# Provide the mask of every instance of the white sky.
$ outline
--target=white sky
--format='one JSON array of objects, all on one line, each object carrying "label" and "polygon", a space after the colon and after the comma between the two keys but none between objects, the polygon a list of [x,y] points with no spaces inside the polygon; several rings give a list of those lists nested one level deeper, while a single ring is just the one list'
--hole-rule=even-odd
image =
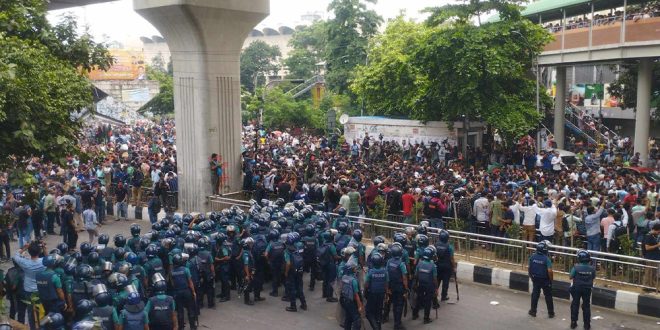
[{"label": "white sky", "polygon": [[[97,39],[107,35],[112,40],[123,42],[130,40],[136,40],[141,36],[161,35],[158,31],[148,22],[132,10],[132,0],[121,0],[113,2],[50,12],[49,19],[56,21],[58,16],[68,12],[72,13],[80,18],[79,26],[89,26],[91,32]],[[301,15],[312,12],[317,12],[327,17],[327,6],[330,0],[270,0],[271,6],[271,15],[262,22],[259,27],[277,27],[281,25],[293,25],[300,21]],[[377,5],[372,7],[386,20],[395,17],[404,9],[408,17],[424,18],[419,12],[426,7],[437,6],[452,2],[451,0],[379,0]]]}]

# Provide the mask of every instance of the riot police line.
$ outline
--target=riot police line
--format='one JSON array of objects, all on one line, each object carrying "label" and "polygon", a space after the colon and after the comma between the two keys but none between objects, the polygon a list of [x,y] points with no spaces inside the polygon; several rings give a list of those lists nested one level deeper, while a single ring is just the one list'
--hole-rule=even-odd
[{"label": "riot police line", "polygon": [[[197,329],[199,315],[203,309],[215,309],[216,301],[223,302],[231,300],[233,291],[247,306],[264,301],[264,289],[273,298],[281,296],[288,304],[286,311],[295,312],[308,309],[303,286],[303,274],[309,273],[308,290],[314,291],[317,281],[322,282],[322,296],[328,303],[338,303],[338,320],[345,329],[358,329],[363,327],[363,316],[373,329],[378,329],[392,317],[394,329],[404,329],[403,320],[410,309],[413,322],[422,314],[424,324],[432,322],[431,310],[440,308],[440,302],[449,300],[448,289],[450,278],[457,273],[448,231],[440,230],[436,244],[430,244],[427,225],[424,221],[416,228],[411,226],[389,238],[375,236],[370,254],[362,241],[362,231],[357,223],[350,222],[345,209],[339,209],[338,216],[331,219],[329,215],[299,201],[287,204],[282,199],[275,201],[251,201],[247,212],[235,206],[205,215],[169,215],[153,225],[149,232],[143,234],[139,224],[130,225],[130,239],[118,233],[110,247],[108,234],[100,235],[96,246],[84,242],[78,250],[61,243],[41,259],[46,269],[37,275],[38,297],[46,315],[38,318],[42,329],[183,329],[187,323],[190,329]],[[269,280],[269,288],[263,288]]]}]

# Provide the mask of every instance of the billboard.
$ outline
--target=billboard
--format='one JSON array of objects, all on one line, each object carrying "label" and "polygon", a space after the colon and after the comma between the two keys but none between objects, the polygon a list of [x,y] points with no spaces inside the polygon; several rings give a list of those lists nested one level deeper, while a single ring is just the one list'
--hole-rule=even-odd
[{"label": "billboard", "polygon": [[596,108],[603,107],[601,108],[619,107],[621,102],[617,97],[611,95],[608,91],[609,84],[573,84],[569,90],[568,97],[568,102],[576,106],[581,106],[589,108]]},{"label": "billboard", "polygon": [[146,79],[144,55],[142,51],[121,49],[111,49],[109,50],[115,61],[112,67],[106,71],[100,70],[93,70],[89,72],[89,79],[96,81],[107,80],[142,80]]}]

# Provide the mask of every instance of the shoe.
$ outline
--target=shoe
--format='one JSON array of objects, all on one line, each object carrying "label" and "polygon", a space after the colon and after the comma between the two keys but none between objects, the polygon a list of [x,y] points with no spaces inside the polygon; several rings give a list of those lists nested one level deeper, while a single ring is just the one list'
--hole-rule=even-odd
[{"label": "shoe", "polygon": [[268,294],[272,297],[278,297],[278,293],[276,292],[272,292]]},{"label": "shoe", "polygon": [[570,324],[570,328],[573,329],[577,328],[577,322],[573,322],[573,320]]},{"label": "shoe", "polygon": [[297,312],[297,308],[294,306],[289,306],[285,308],[286,311],[291,312]]},{"label": "shoe", "polygon": [[219,302],[226,302],[230,300],[228,297],[221,297],[219,300]]},{"label": "shoe", "polygon": [[396,325],[394,326],[394,330],[404,330],[406,329],[401,323],[400,325]]},{"label": "shoe", "polygon": [[447,301],[450,299],[447,297],[443,297],[442,296],[441,301]]},{"label": "shoe", "polygon": [[338,302],[338,299],[333,297],[329,297],[331,298],[326,298],[326,301],[329,302],[334,303]]},{"label": "shoe", "polygon": [[555,313],[549,313],[548,317],[551,319],[555,317]]},{"label": "shoe", "polygon": [[262,301],[266,300],[265,298],[258,296],[259,297],[255,297],[254,301]]},{"label": "shoe", "polygon": [[[389,322],[389,316],[383,315],[382,320],[381,318],[381,323],[384,324],[388,322]],[[396,325],[394,327],[396,330]]]},{"label": "shoe", "polygon": [[301,304],[300,306],[300,310],[301,309],[306,311],[307,309],[307,305],[305,304]]},{"label": "shoe", "polygon": [[426,318],[423,320],[423,324],[429,324],[433,321],[429,318]]},{"label": "shoe", "polygon": [[284,296],[281,298],[281,302],[282,301],[288,302],[289,301],[288,297]]},{"label": "shoe", "polygon": [[250,300],[246,300],[245,302],[244,300],[244,304],[249,306],[253,306],[254,305],[254,301]]},{"label": "shoe", "polygon": [[590,330],[591,326],[590,328],[590,324],[585,324],[584,327],[585,330]]},{"label": "shoe", "polygon": [[412,320],[417,320],[419,317],[419,315],[413,315],[412,318]]},{"label": "shoe", "polygon": [[528,310],[528,315],[533,316],[531,317],[536,317],[536,312],[531,310],[529,312]]}]

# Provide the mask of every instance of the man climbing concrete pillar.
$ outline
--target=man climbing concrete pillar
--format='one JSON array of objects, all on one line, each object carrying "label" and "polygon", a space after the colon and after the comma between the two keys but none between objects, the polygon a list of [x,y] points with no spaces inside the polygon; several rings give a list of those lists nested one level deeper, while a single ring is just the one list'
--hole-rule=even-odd
[{"label": "man climbing concrete pillar", "polygon": [[212,193],[212,177],[209,164],[211,154],[216,153],[222,157],[226,191],[238,191],[242,189],[241,152],[240,66],[240,54],[244,41],[252,29],[269,14],[269,0],[168,0],[164,1],[146,0],[134,0],[134,9],[156,27],[162,34],[170,49],[174,72],[174,95],[177,136],[177,160],[179,179],[179,210],[186,212],[206,210],[205,198]]}]

